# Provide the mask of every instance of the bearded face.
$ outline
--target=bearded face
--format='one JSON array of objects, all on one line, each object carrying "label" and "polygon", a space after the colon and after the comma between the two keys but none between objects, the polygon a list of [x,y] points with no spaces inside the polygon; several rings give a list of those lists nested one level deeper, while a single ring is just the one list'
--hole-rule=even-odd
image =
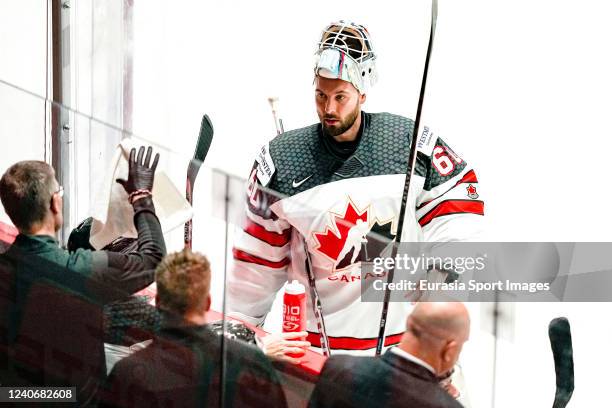
[{"label": "bearded face", "polygon": [[356,122],[360,116],[361,110],[361,105],[365,100],[365,95],[361,95],[353,85],[349,82],[338,79],[331,79],[317,76],[315,80],[315,98],[318,116],[326,133],[340,141],[352,140],[356,136],[359,126]]},{"label": "bearded face", "polygon": [[345,133],[348,129],[352,127],[360,113],[360,107],[358,103],[356,103],[353,110],[348,112],[344,117],[333,115],[325,115],[322,124],[327,134],[334,137]]}]

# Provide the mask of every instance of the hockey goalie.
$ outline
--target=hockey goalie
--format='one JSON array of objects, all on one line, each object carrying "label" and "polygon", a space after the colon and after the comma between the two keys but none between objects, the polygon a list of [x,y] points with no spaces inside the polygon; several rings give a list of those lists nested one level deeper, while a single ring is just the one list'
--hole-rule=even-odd
[{"label": "hockey goalie", "polygon": [[[317,47],[314,70],[314,94],[319,123],[283,133],[261,148],[249,177],[243,226],[237,233],[233,248],[234,261],[228,281],[228,307],[231,315],[256,325],[263,323],[278,292],[287,281],[299,280],[311,295],[316,289],[330,353],[375,354],[382,303],[361,301],[361,263],[380,255],[382,248],[380,237],[392,240],[395,236],[412,137],[419,137],[416,163],[400,242],[442,242],[472,240],[478,236],[484,213],[484,205],[475,171],[427,126],[418,136],[413,135],[414,124],[411,119],[388,113],[367,113],[362,110],[368,91],[377,80],[376,55],[368,31],[361,25],[340,21],[325,28]],[[384,347],[390,347],[398,343],[405,329],[405,321],[413,305],[407,302],[392,302],[389,306]],[[314,296],[307,296],[307,339],[314,349],[320,349],[322,339]]]}]

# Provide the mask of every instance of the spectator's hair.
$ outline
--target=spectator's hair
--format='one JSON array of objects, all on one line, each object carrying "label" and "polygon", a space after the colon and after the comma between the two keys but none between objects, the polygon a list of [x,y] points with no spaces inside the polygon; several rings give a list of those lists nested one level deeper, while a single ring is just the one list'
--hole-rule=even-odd
[{"label": "spectator's hair", "polygon": [[43,221],[50,206],[50,202],[57,184],[53,168],[43,161],[22,161],[13,165],[5,172],[0,180],[0,199],[7,214],[13,223],[19,230],[28,231],[37,223]]},{"label": "spectator's hair", "polygon": [[156,303],[160,309],[177,314],[183,315],[188,312],[200,310],[205,304],[209,295],[210,285],[210,264],[207,258],[186,248],[181,251],[167,255],[157,267],[155,275],[157,287]]}]

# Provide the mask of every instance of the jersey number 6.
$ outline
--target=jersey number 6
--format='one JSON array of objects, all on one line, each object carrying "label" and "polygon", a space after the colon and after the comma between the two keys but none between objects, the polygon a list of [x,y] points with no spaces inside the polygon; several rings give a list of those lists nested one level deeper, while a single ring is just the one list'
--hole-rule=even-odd
[{"label": "jersey number 6", "polygon": [[434,166],[438,172],[441,176],[446,176],[453,172],[455,166],[449,155],[444,147],[437,145],[433,150],[433,155],[432,162]]}]

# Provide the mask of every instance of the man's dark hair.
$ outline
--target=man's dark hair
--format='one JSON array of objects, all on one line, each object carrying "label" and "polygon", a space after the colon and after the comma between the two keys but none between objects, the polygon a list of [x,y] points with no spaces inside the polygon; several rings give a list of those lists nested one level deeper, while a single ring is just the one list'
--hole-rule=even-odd
[{"label": "man's dark hair", "polygon": [[0,199],[7,214],[13,223],[19,230],[28,231],[38,222],[42,221],[47,213],[56,183],[53,168],[43,161],[21,161],[11,166],[4,174],[0,180]]},{"label": "man's dark hair", "polygon": [[157,267],[155,277],[157,288],[156,303],[159,308],[166,311],[181,315],[191,311],[197,311],[203,307],[209,295],[211,275],[210,264],[207,258],[201,254],[192,252],[188,248],[178,252],[167,255]]}]

